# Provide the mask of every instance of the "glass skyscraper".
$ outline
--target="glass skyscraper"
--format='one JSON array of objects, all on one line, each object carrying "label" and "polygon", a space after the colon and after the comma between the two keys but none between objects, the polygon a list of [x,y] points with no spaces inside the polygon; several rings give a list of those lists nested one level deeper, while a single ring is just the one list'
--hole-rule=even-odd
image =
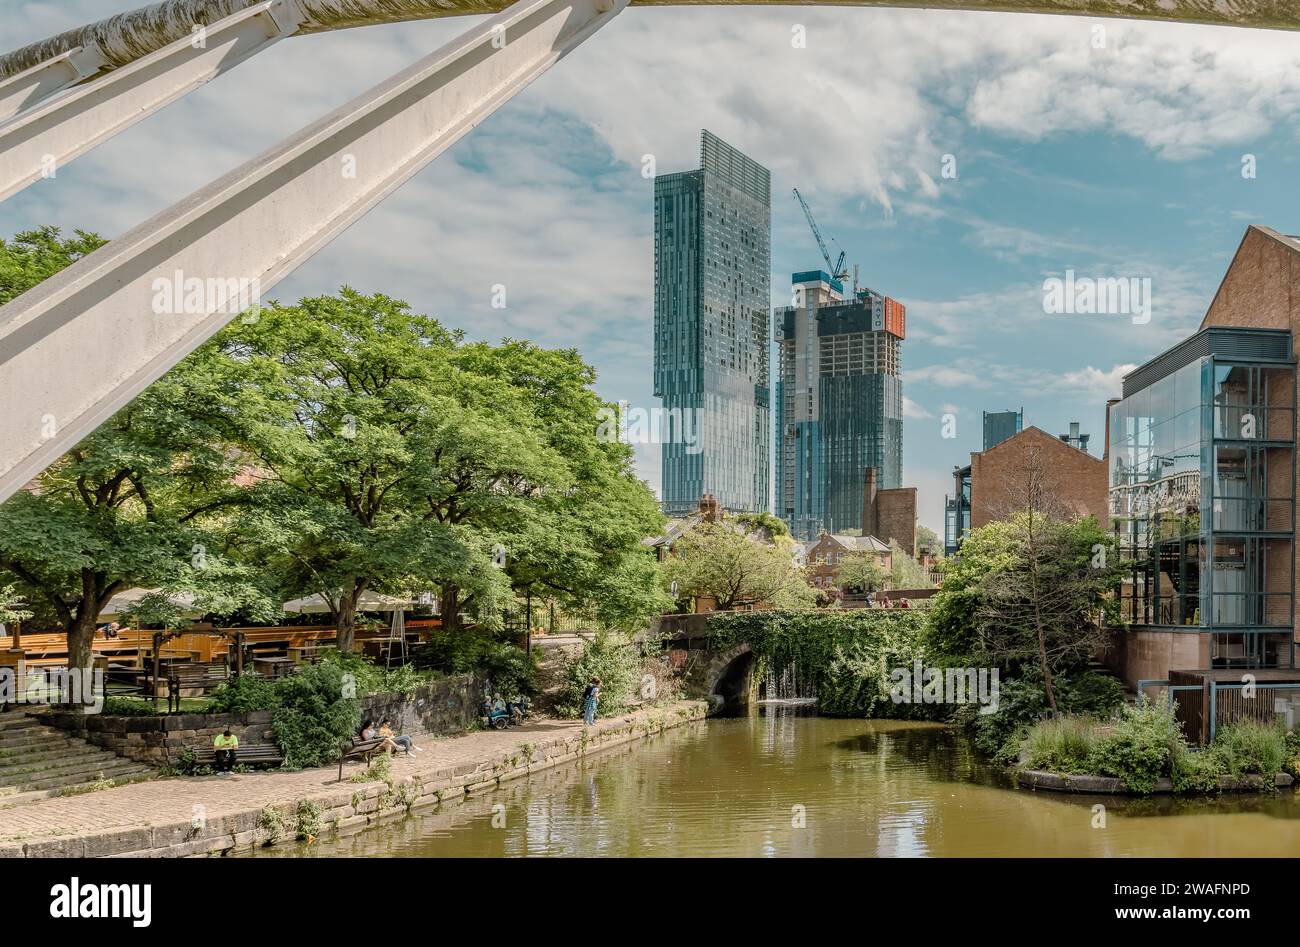
[{"label": "glass skyscraper", "polygon": [[777,386],[778,434],[777,514],[786,521],[797,539],[813,539],[823,531],[833,533],[862,527],[865,471],[876,467],[878,484],[883,490],[902,486],[902,387],[900,375],[900,351],[904,328],[904,307],[893,300],[867,289],[845,301],[841,283],[822,271],[793,274],[796,305],[775,310],[779,367]]},{"label": "glass skyscraper", "polygon": [[699,170],[658,175],[655,180],[655,395],[663,400],[662,506],[670,516],[695,509],[701,496],[710,493],[725,510],[768,512],[770,465],[769,321],[770,317],[770,175],[768,170],[706,130],[702,132]]}]

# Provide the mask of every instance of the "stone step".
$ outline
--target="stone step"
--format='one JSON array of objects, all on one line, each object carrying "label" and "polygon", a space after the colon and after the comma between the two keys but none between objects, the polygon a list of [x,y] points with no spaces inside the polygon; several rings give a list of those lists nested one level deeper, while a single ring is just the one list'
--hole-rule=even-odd
[{"label": "stone step", "polygon": [[72,738],[60,731],[49,728],[42,728],[39,730],[25,731],[19,736],[0,737],[0,751],[13,752],[21,752],[36,748],[52,747],[70,742]]},{"label": "stone step", "polygon": [[[112,757],[112,761],[95,767],[83,767],[76,770],[33,779],[27,782],[15,783],[8,786],[19,793],[38,790],[61,789],[74,786],[91,785],[102,780],[128,776],[152,775],[152,770],[142,764],[129,760]],[[0,801],[7,801],[8,797],[0,796]]]},{"label": "stone step", "polygon": [[0,733],[23,729],[42,725],[39,721],[25,714],[14,714],[0,717]]},{"label": "stone step", "polygon": [[[38,801],[62,795],[68,795],[70,788],[75,789],[77,785],[92,785],[92,782],[63,787],[19,792],[10,792],[4,789],[0,789],[0,809],[27,802]],[[130,783],[142,781],[153,777],[153,771],[147,771],[142,773],[122,775],[113,777],[114,786],[124,785]]]},{"label": "stone step", "polygon": [[0,755],[0,776],[15,769],[49,762],[99,756],[105,753],[103,749],[83,743],[69,743],[69,745],[51,748],[10,756]]},{"label": "stone step", "polygon": [[79,772],[120,762],[134,762],[111,755],[105,756],[103,751],[91,747],[92,753],[85,753],[67,758],[54,758],[38,760],[22,759],[5,768],[0,770],[0,786],[11,786],[41,778],[73,772]]}]

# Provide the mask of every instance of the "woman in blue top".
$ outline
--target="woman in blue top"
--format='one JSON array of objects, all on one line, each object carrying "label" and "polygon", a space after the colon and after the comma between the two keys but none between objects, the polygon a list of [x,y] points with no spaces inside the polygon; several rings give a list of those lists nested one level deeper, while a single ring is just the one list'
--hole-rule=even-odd
[{"label": "woman in blue top", "polygon": [[584,692],[582,704],[583,708],[583,717],[585,725],[594,725],[599,698],[601,680],[597,677],[592,677]]}]

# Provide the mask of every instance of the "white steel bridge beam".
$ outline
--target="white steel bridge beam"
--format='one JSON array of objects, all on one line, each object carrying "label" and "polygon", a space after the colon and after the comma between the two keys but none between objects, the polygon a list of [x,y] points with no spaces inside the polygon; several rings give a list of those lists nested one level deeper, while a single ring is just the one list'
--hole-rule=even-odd
[{"label": "white steel bridge beam", "polygon": [[[522,0],[269,150],[48,279],[0,309],[0,500],[7,498],[235,316],[240,309],[293,270],[623,9],[628,0]],[[185,297],[197,285],[198,304]]]},{"label": "white steel bridge beam", "polygon": [[296,0],[266,0],[175,41],[150,54],[23,113],[0,126],[0,202],[40,179],[52,177],[64,165],[296,30],[300,23]]},{"label": "white steel bridge beam", "polygon": [[[1294,0],[631,0],[634,6],[824,5],[971,10],[1130,18],[1293,30],[1300,29],[1300,5]],[[0,56],[0,79],[24,71],[74,47],[97,48],[107,68],[118,68],[189,34],[194,23],[216,21],[259,0],[161,0],[150,5],[88,24],[28,45]],[[304,18],[298,32],[304,34],[370,25],[451,16],[496,13],[508,6],[508,0],[300,0]]]},{"label": "white steel bridge beam", "polygon": [[0,79],[0,122],[52,95],[97,73],[103,64],[96,49],[86,50],[77,45],[8,78]]}]

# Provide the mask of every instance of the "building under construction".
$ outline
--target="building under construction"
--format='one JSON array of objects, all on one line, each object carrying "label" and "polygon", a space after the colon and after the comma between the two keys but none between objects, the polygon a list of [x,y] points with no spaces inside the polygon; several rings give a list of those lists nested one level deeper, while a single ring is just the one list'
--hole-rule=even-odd
[{"label": "building under construction", "polygon": [[779,370],[776,388],[778,474],[776,480],[776,509],[798,539],[811,539],[823,532],[835,533],[862,528],[865,469],[875,467],[878,486],[884,490],[902,486],[902,386],[900,374],[900,347],[905,335],[905,306],[868,288],[845,295],[842,281],[819,269],[792,275],[795,305],[774,311]]}]

